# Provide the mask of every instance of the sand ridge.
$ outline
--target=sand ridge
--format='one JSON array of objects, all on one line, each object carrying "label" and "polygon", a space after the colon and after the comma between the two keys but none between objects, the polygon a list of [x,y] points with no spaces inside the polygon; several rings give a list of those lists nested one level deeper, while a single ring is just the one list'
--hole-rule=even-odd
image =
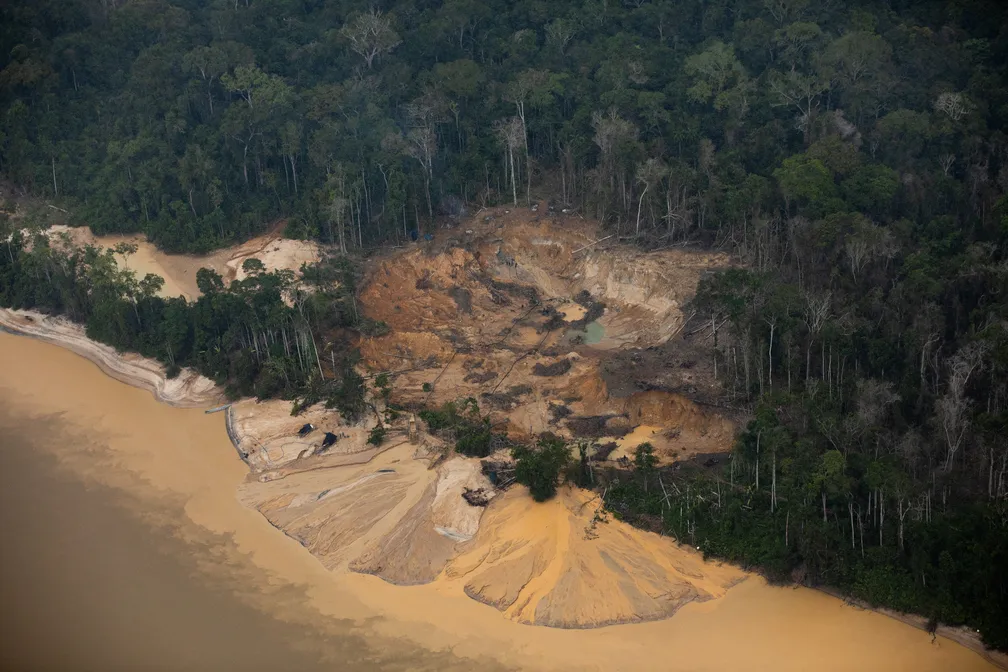
[{"label": "sand ridge", "polygon": [[562,488],[557,498],[541,505],[534,502],[521,487],[510,490],[488,509],[478,537],[446,570],[445,579],[463,581],[465,592],[473,598],[503,610],[506,617],[523,623],[564,628],[592,628],[606,625],[667,618],[687,603],[719,598],[747,575],[735,568],[704,562],[698,551],[677,545],[673,540],[634,528],[600,514],[601,502],[594,494],[571,487]]}]

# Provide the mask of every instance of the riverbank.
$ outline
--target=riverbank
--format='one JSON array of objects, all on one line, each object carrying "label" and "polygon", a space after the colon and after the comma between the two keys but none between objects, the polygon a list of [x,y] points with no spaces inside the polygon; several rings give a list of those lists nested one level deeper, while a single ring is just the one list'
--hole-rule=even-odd
[{"label": "riverbank", "polygon": [[[468,576],[457,588],[473,599],[494,607],[518,622],[578,629],[667,618],[687,604],[718,598],[745,576],[739,571],[703,563],[698,552],[620,523],[598,527],[593,521],[600,502],[589,508],[589,494],[571,490],[552,502],[530,508],[528,496],[513,490],[499,507],[492,507],[489,526],[481,532],[482,507],[471,505],[462,496],[465,489],[493,491],[475,460],[456,458],[430,470],[443,447],[427,443],[419,452],[408,444],[383,457],[389,464],[344,459],[367,450],[368,425],[345,427],[319,406],[296,418],[290,416],[289,402],[245,400],[226,407],[224,431],[254,477],[243,489],[242,500],[286,534],[298,540],[328,568],[373,574],[393,584],[412,585]],[[182,408],[203,408],[221,402],[221,392],[208,380],[188,370],[170,380],[159,363],[91,341],[77,324],[28,311],[3,311],[0,322],[9,331],[67,348],[91,361],[114,379],[151,392],[157,400]],[[322,456],[311,458],[324,431],[337,431],[344,438]],[[300,473],[277,483],[285,465],[297,460]],[[300,438],[296,430],[307,421],[322,429]],[[385,468],[386,477],[374,479],[374,469]],[[593,576],[591,586],[580,577]]]},{"label": "riverbank", "polygon": [[[935,631],[936,637],[942,637],[954,642],[978,654],[994,666],[1001,670],[1008,670],[1008,653],[987,649],[977,631],[971,629],[964,626],[953,627],[939,624]],[[926,633],[930,633],[928,619],[922,616],[900,612],[882,607],[875,607],[864,601],[843,595],[840,591],[826,587],[820,587],[815,589],[841,601],[853,608],[874,612],[888,617]]]},{"label": "riverbank", "polygon": [[0,334],[0,385],[13,412],[36,419],[55,412],[85,435],[93,435],[95,447],[84,450],[80,441],[50,442],[63,460],[82,476],[146,498],[167,496],[181,503],[187,522],[232,539],[221,551],[224,562],[233,552],[271,577],[265,585],[245,584],[260,606],[279,618],[293,617],[288,608],[276,606],[268,595],[295,589],[304,593],[298,603],[319,613],[315,624],[353,619],[359,631],[380,638],[408,639],[432,651],[452,650],[456,656],[478,659],[489,657],[509,667],[534,670],[722,670],[726,669],[775,670],[990,670],[992,666],[976,654],[942,637],[932,646],[930,636],[879,614],[854,609],[831,597],[808,590],[770,587],[754,576],[716,599],[685,604],[672,619],[586,630],[528,627],[464,596],[464,581],[436,581],[427,585],[393,586],[373,576],[344,571],[329,571],[293,539],[280,534],[257,512],[243,506],[233,494],[248,481],[248,470],[230,446],[220,415],[157,404],[151,395],[110,380],[75,355],[40,342]]},{"label": "riverbank", "polygon": [[[81,477],[81,463],[67,469],[58,447],[65,444],[77,452],[103,450],[92,433],[51,413],[43,418],[17,415],[7,402],[10,389],[0,386],[0,527],[4,533],[0,589],[5,604],[0,616],[0,670],[148,670],[210,672],[221,670],[297,670],[301,672],[372,672],[377,668],[464,671],[472,665],[447,653],[426,651],[402,642],[363,637],[353,621],[328,619],[325,631],[311,624],[319,616],[297,608],[298,594],[290,589],[269,597],[258,595],[259,587],[269,585],[271,577],[231,550],[227,535],[212,534],[188,522],[179,502],[164,498],[153,504],[151,492],[141,498]],[[286,613],[283,622],[272,615],[280,609]],[[504,669],[484,664],[483,670]]]},{"label": "riverbank", "polygon": [[87,337],[83,327],[63,317],[48,316],[38,312],[0,308],[0,330],[15,335],[24,336],[64,348],[94,363],[108,376],[120,382],[148,391],[160,402],[180,408],[202,408],[225,402],[225,396],[213,381],[190,369],[184,369],[174,378],[168,378],[165,367],[158,362],[133,353],[120,353],[110,346],[95,342]]},{"label": "riverbank", "polygon": [[[255,478],[244,489],[243,500],[286,534],[298,540],[327,567],[376,575],[391,583],[407,585],[431,583],[445,576],[474,575],[459,588],[467,596],[496,608],[518,622],[578,629],[667,618],[688,603],[718,598],[744,576],[740,572],[703,564],[697,552],[619,523],[600,528],[602,540],[584,545],[599,503],[588,511],[585,493],[570,492],[555,501],[529,509],[526,496],[508,495],[503,516],[495,509],[488,530],[479,535],[483,507],[471,505],[462,497],[466,489],[493,492],[477,461],[459,457],[430,470],[444,448],[427,435],[420,449],[408,445],[394,452],[395,473],[358,488],[358,481],[371,481],[375,463],[352,468],[345,458],[368,450],[367,435],[372,423],[344,427],[337,415],[317,405],[298,417],[291,417],[289,402],[244,400],[226,407],[225,430],[230,441]],[[170,380],[159,363],[91,341],[78,324],[34,312],[6,310],[0,313],[0,324],[11,332],[62,346],[93,362],[114,379],[151,392],[157,400],[182,408],[203,408],[221,403],[223,396],[211,381],[189,370]],[[276,484],[276,473],[296,461],[304,475]],[[326,432],[342,437],[322,455],[314,456]],[[301,438],[297,430],[306,422],[319,429]],[[514,524],[532,516],[542,524]],[[592,575],[593,586],[578,580],[581,575]],[[654,555],[668,560],[655,563],[648,559]]]}]

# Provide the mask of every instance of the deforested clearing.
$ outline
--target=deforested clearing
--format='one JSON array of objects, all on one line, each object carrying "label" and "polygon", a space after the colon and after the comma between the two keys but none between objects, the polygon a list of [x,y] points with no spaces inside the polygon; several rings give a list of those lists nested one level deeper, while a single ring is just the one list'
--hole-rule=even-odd
[{"label": "deforested clearing", "polygon": [[[726,256],[673,250],[642,254],[615,243],[590,245],[602,235],[586,220],[495,209],[486,212],[466,229],[365,261],[358,306],[367,317],[388,327],[383,335],[359,337],[360,371],[369,378],[387,372],[392,384],[388,403],[407,409],[432,408],[470,396],[482,403],[488,422],[511,439],[527,441],[547,430],[572,440],[616,435],[618,449],[602,462],[615,466],[645,440],[654,445],[661,464],[731,447],[734,422],[694,403],[679,390],[610,391],[605,367],[620,354],[657,347],[676,337],[688,316],[683,312],[705,270],[727,266]],[[598,495],[566,486],[553,501],[535,505],[522,487],[499,491],[481,471],[479,460],[453,455],[451,439],[425,430],[414,444],[408,441],[405,415],[384,422],[389,432],[381,446],[368,445],[369,433],[381,422],[374,411],[351,423],[317,403],[292,416],[288,400],[240,400],[225,409],[229,436],[251,471],[239,497],[333,570],[373,574],[393,584],[445,583],[523,623],[574,629],[669,617],[685,603],[716,598],[745,575],[735,569],[705,564],[697,552],[605,516]],[[278,231],[206,257],[165,255],[140,237],[94,236],[85,228],[52,227],[50,237],[112,248],[126,241],[137,249],[121,262],[137,272],[153,272],[167,279],[161,292],[197,299],[196,270],[205,267],[217,271],[225,281],[243,279],[243,260],[256,257],[268,270],[295,269],[320,258],[324,250],[312,244],[282,239]],[[125,381],[171,392],[160,397],[196,406],[221,393],[207,380],[199,387],[186,376],[168,383],[159,364],[146,365],[161,374],[153,383],[134,375]],[[53,318],[10,315],[23,334],[35,330],[64,345],[88,340]],[[578,338],[588,317],[605,336],[589,345]],[[108,351],[105,360],[124,363],[130,356]],[[463,495],[472,491],[483,493],[475,506]]]},{"label": "deforested clearing", "polygon": [[[616,243],[590,245],[601,236],[585,219],[539,216],[497,208],[429,242],[390,251],[366,262],[358,302],[363,313],[388,331],[359,339],[362,372],[390,375],[390,404],[407,409],[437,408],[468,397],[478,401],[489,424],[512,440],[529,441],[547,430],[573,441],[616,435],[617,451],[597,451],[601,464],[616,467],[646,440],[664,465],[694,454],[727,451],[734,437],[734,421],[694,403],[679,389],[608,390],[604,369],[619,354],[663,346],[678,335],[687,317],[683,311],[704,271],[728,265],[726,256],[677,250],[641,254]],[[522,486],[500,491],[481,471],[479,460],[453,454],[451,435],[423,430],[414,444],[408,441],[405,416],[394,422],[382,448],[367,447],[363,440],[373,420],[344,427],[335,414],[314,406],[297,418],[285,416],[281,402],[235,405],[232,420],[255,471],[242,487],[241,499],[314,554],[327,568],[372,574],[394,584],[444,583],[522,623],[564,628],[586,628],[671,617],[683,604],[716,599],[746,575],[738,569],[704,562],[697,551],[607,516],[598,493],[566,486],[547,503],[535,504]],[[589,344],[577,337],[589,317],[605,335]],[[320,449],[321,431],[335,432],[341,439],[329,449]],[[310,421],[320,429],[301,437],[296,429]],[[510,458],[505,449],[492,459],[505,466]]]},{"label": "deforested clearing", "polygon": [[[729,449],[733,436],[733,420],[700,408],[683,393],[690,387],[689,372],[684,381],[635,397],[650,386],[644,379],[637,388],[611,393],[605,380],[606,366],[620,354],[660,347],[677,337],[687,317],[683,312],[704,272],[729,265],[727,255],[672,250],[644,253],[610,241],[590,245],[603,237],[593,223],[580,218],[495,208],[423,245],[395,250],[368,263],[359,301],[366,315],[389,326],[388,334],[360,339],[363,367],[375,372],[391,372],[394,378],[393,400],[402,404],[437,405],[460,398],[497,395],[517,386],[529,386],[532,392],[492,414],[493,421],[504,423],[510,436],[527,438],[547,430],[573,437],[574,432],[550,410],[567,397],[574,416],[610,413],[624,417],[630,428],[643,424],[659,425],[670,434],[662,442],[661,459],[669,461],[674,450],[681,454]],[[595,322],[603,338],[585,344],[572,324],[586,317],[585,298],[605,308]],[[709,376],[693,371],[698,383],[709,384]],[[467,298],[463,309],[455,298],[464,289]]]}]

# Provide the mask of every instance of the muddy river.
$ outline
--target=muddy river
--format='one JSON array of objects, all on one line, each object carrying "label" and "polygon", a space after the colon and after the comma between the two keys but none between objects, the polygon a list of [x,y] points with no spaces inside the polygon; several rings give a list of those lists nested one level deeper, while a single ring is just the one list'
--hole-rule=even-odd
[{"label": "muddy river", "polygon": [[263,517],[239,504],[235,494],[247,471],[226,438],[222,416],[160,405],[147,393],[108,379],[91,363],[57,347],[0,333],[0,530],[0,595],[4,602],[0,632],[0,668],[24,670],[141,669],[174,670],[425,670],[513,669],[572,670],[983,670],[994,669],[978,654],[875,613],[858,610],[814,591],[770,587],[754,576],[728,591],[724,598],[687,605],[669,620],[588,630],[561,630],[520,624],[439,584],[397,588],[370,576],[330,572],[298,544],[271,527]]}]

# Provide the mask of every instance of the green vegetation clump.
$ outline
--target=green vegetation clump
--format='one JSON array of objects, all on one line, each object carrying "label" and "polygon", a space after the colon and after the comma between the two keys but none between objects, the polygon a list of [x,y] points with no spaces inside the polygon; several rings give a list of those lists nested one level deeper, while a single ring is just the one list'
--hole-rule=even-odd
[{"label": "green vegetation clump", "polygon": [[376,390],[387,405],[392,391],[390,375],[387,373],[381,373],[376,376],[374,380],[374,385]]},{"label": "green vegetation clump", "polygon": [[350,353],[337,360],[337,367],[332,377],[323,378],[313,373],[298,395],[295,395],[292,415],[298,415],[316,403],[323,402],[326,409],[336,409],[347,422],[355,422],[361,418],[367,409],[365,398],[366,389],[363,377],[353,368],[357,360],[357,353]]},{"label": "green vegetation clump", "polygon": [[433,433],[448,429],[452,429],[458,421],[458,414],[451,402],[440,409],[425,409],[418,412],[418,417],[426,423],[428,430]]},{"label": "green vegetation clump", "polygon": [[455,448],[457,452],[470,457],[485,457],[493,453],[493,444],[494,434],[488,420],[485,419],[478,423],[466,423],[456,428],[456,441]]},{"label": "green vegetation clump", "polygon": [[370,337],[379,337],[387,335],[390,331],[389,327],[384,321],[371,319],[366,317],[361,317],[358,327],[358,331],[363,335]]},{"label": "green vegetation clump", "polygon": [[519,446],[512,449],[512,455],[516,461],[515,478],[517,482],[526,486],[535,501],[542,502],[551,498],[555,495],[560,481],[560,477],[570,462],[570,452],[564,440],[552,434],[546,433],[541,435],[535,447]]},{"label": "green vegetation clump", "polygon": [[384,441],[388,430],[383,425],[378,425],[370,431],[367,441],[368,444],[376,446],[380,446]]},{"label": "green vegetation clump", "polygon": [[454,439],[456,452],[471,457],[486,457],[494,451],[495,439],[500,438],[493,430],[488,419],[481,416],[477,401],[471,397],[457,402],[448,402],[440,409],[428,409],[420,411],[418,415],[427,425],[429,431],[433,433],[449,433]]},{"label": "green vegetation clump", "polygon": [[650,478],[655,471],[658,463],[658,459],[654,452],[653,446],[650,442],[646,442],[639,445],[634,452],[634,467],[636,471],[643,479],[646,488]]}]

